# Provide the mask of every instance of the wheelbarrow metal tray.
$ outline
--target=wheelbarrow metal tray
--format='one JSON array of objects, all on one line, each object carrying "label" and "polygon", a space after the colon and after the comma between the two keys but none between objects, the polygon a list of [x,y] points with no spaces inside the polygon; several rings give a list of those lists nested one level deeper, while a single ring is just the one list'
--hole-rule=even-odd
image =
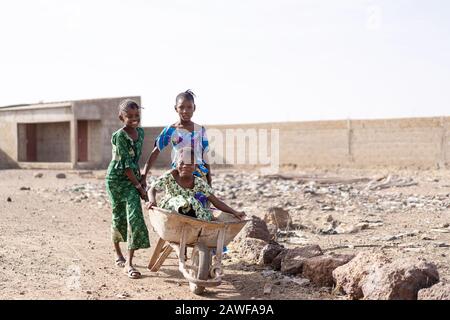
[{"label": "wheelbarrow metal tray", "polygon": [[[149,212],[150,221],[155,231],[159,236],[161,238],[169,242],[179,243],[183,228],[185,225],[186,245],[194,245],[198,242],[202,242],[207,246],[211,248],[216,248],[217,244],[219,231],[225,227],[224,246],[231,242],[249,220],[221,221],[207,221],[201,220],[175,212],[155,207],[153,207]],[[221,220],[221,216],[228,215],[224,212],[217,218]]]}]

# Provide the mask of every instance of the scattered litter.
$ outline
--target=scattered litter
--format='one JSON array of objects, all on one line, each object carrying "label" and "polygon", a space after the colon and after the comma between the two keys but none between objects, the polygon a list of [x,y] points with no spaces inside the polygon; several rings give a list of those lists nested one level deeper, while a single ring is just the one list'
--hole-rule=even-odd
[{"label": "scattered litter", "polygon": [[431,229],[432,232],[445,233],[450,233],[450,229],[437,228],[435,229]]},{"label": "scattered litter", "polygon": [[122,294],[117,294],[116,297],[120,299],[124,299],[130,296],[129,295],[128,293],[120,293]]},{"label": "scattered litter", "polygon": [[263,292],[265,295],[269,295],[271,293],[272,289],[272,284],[270,283],[266,283],[264,286]]},{"label": "scattered litter", "polygon": [[289,279],[291,280],[291,281],[301,286],[305,286],[309,284],[311,280],[303,278],[298,278],[294,277]]}]

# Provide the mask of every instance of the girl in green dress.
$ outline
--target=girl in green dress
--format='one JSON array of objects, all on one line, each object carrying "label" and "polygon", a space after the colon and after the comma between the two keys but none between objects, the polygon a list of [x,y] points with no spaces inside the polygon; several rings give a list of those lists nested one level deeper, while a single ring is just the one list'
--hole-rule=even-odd
[{"label": "girl in green dress", "polygon": [[[148,199],[145,191],[140,182],[140,172],[138,162],[141,154],[144,136],[144,130],[139,126],[140,122],[140,106],[134,101],[130,99],[124,99],[119,106],[119,118],[125,126],[113,133],[111,141],[112,145],[112,160],[109,165],[106,177],[106,188],[112,207],[112,239],[116,253],[116,265],[123,267],[130,278],[135,279],[141,276],[140,272],[134,268],[132,261],[135,250],[150,247],[148,232],[144,219],[141,204],[141,198],[145,200]],[[123,257],[119,243],[121,242],[127,242],[128,246],[128,261]]]},{"label": "girl in green dress", "polygon": [[164,174],[151,184],[149,192],[149,201],[146,206],[149,210],[152,206],[157,206],[156,199],[156,192],[165,189],[165,195],[157,207],[169,210],[173,210],[179,213],[188,215],[203,220],[209,221],[213,220],[213,216],[210,210],[202,204],[202,202],[195,196],[198,192],[204,194],[209,201],[219,210],[232,214],[242,220],[246,213],[236,211],[214,196],[212,189],[208,183],[203,179],[192,174],[196,169],[194,158],[194,153],[191,148],[185,148],[177,152],[176,159],[176,168],[169,171]]}]

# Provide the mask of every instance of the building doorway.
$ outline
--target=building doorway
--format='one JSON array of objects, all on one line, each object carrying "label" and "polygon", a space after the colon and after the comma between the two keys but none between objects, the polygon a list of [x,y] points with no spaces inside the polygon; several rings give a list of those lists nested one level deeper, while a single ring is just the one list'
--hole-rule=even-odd
[{"label": "building doorway", "polygon": [[18,159],[22,162],[70,162],[70,122],[55,122],[53,123],[26,123],[18,124]]},{"label": "building doorway", "polygon": [[87,162],[88,160],[88,121],[86,120],[78,120],[77,124],[78,132],[78,157],[77,161],[80,162]]}]

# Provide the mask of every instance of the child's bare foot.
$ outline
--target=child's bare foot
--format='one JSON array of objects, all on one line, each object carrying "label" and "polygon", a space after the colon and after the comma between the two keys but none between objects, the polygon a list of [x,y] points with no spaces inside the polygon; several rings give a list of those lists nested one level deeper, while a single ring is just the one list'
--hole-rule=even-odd
[{"label": "child's bare foot", "polygon": [[127,273],[128,277],[132,279],[137,279],[141,277],[141,273],[136,269],[132,266],[127,265],[124,269],[124,272]]},{"label": "child's bare foot", "polygon": [[126,261],[126,259],[122,256],[118,257],[117,257],[115,261],[116,266],[121,267],[121,268],[125,267]]}]

